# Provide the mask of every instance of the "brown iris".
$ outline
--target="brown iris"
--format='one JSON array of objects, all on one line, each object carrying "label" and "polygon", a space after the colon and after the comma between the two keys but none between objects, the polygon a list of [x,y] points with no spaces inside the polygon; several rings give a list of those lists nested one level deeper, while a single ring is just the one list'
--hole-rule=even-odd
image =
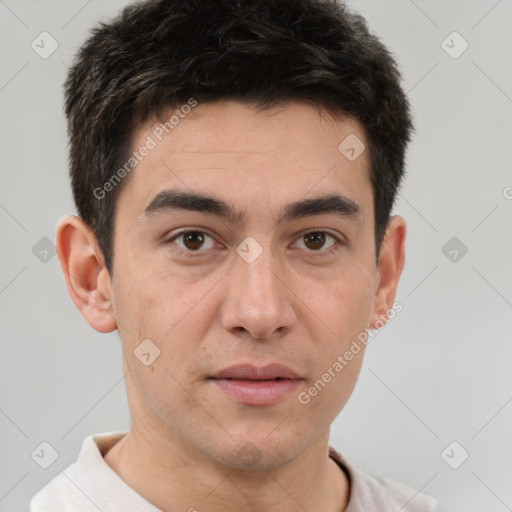
[{"label": "brown iris", "polygon": [[201,232],[197,231],[192,231],[186,233],[182,235],[184,244],[188,249],[192,250],[196,250],[200,248],[203,244],[205,240],[204,236]]},{"label": "brown iris", "polygon": [[[319,249],[325,244],[325,240],[326,238],[325,233],[319,232],[313,232],[305,235],[304,234],[304,239],[307,247],[311,249]],[[308,240],[312,245],[312,246],[308,245]]]}]

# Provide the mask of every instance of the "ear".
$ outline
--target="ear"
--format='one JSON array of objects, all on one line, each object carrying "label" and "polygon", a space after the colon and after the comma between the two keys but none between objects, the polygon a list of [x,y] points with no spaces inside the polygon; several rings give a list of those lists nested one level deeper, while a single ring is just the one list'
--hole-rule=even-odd
[{"label": "ear", "polygon": [[[396,294],[398,284],[405,262],[405,252],[406,224],[404,219],[400,216],[394,216],[389,219],[387,230],[382,243],[379,257],[378,268],[378,283],[376,288],[370,328],[378,329],[382,327],[382,323],[387,321],[388,313],[392,308]],[[377,320],[380,327],[376,324]]]},{"label": "ear", "polygon": [[113,314],[111,299],[111,284],[110,277],[104,263],[103,255],[97,244],[96,238],[91,230],[78,216],[67,216],[59,220],[56,230],[56,239],[57,253],[70,296],[74,303],[91,327],[100,332],[105,333],[113,331],[118,327]]}]

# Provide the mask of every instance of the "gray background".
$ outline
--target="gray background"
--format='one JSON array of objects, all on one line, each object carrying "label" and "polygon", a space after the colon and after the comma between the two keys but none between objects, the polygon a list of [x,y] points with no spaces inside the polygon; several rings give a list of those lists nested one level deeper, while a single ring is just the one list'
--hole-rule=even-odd
[{"label": "gray background", "polygon": [[[397,57],[413,107],[417,131],[408,156],[408,176],[395,210],[408,220],[407,262],[397,296],[404,308],[371,342],[355,393],[333,426],[331,443],[351,461],[371,473],[384,475],[441,498],[453,511],[512,511],[512,342],[512,228],[511,118],[512,94],[511,0],[435,1],[420,0],[370,1],[350,1]],[[30,497],[60,471],[75,460],[83,440],[89,434],[129,428],[118,334],[101,335],[90,328],[69,299],[57,258],[45,250],[44,236],[53,241],[55,225],[60,216],[74,212],[67,176],[66,130],[62,107],[62,84],[74,54],[95,22],[115,14],[126,1],[38,1],[0,0],[0,131],[2,262],[0,270],[1,345],[0,372],[0,511],[26,511]],[[45,440],[58,451],[58,459],[47,469],[42,469],[30,455]],[[458,469],[452,469],[440,455],[455,440],[470,456]],[[60,46],[45,60],[30,46],[46,30]],[[470,46],[456,59],[463,41],[448,35],[457,30]],[[451,465],[460,460],[461,447],[449,452]],[[441,250],[452,237],[457,237],[456,246]],[[461,243],[469,250],[462,257]]]}]

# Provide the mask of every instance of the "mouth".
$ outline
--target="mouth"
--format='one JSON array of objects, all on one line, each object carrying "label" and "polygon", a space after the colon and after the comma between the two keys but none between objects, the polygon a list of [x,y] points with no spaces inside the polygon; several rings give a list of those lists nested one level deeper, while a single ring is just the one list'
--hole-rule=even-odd
[{"label": "mouth", "polygon": [[228,367],[208,379],[222,392],[227,396],[241,404],[248,405],[270,405],[282,400],[296,389],[303,380],[298,373],[285,366],[278,364],[273,364],[258,368],[252,365],[247,364]]},{"label": "mouth", "polygon": [[214,374],[211,378],[218,379],[256,380],[295,379],[299,379],[301,378],[299,374],[283,364],[271,364],[261,367],[257,367],[251,364],[239,364],[237,365],[230,366]]}]

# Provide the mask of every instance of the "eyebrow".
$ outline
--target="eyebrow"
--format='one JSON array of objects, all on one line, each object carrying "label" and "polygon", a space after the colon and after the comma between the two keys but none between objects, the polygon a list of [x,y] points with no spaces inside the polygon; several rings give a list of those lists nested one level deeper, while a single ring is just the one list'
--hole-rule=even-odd
[{"label": "eyebrow", "polygon": [[[157,194],[144,210],[143,217],[149,217],[155,214],[166,213],[179,210],[184,210],[213,215],[229,221],[234,224],[242,224],[246,217],[245,212],[236,210],[234,206],[217,198],[204,195],[199,193],[176,190],[164,190]],[[339,194],[329,194],[313,198],[305,199],[290,203],[284,206],[277,220],[278,222],[289,221],[315,215],[332,214],[345,218],[356,220],[362,216],[362,211],[360,207],[354,200]]]}]

